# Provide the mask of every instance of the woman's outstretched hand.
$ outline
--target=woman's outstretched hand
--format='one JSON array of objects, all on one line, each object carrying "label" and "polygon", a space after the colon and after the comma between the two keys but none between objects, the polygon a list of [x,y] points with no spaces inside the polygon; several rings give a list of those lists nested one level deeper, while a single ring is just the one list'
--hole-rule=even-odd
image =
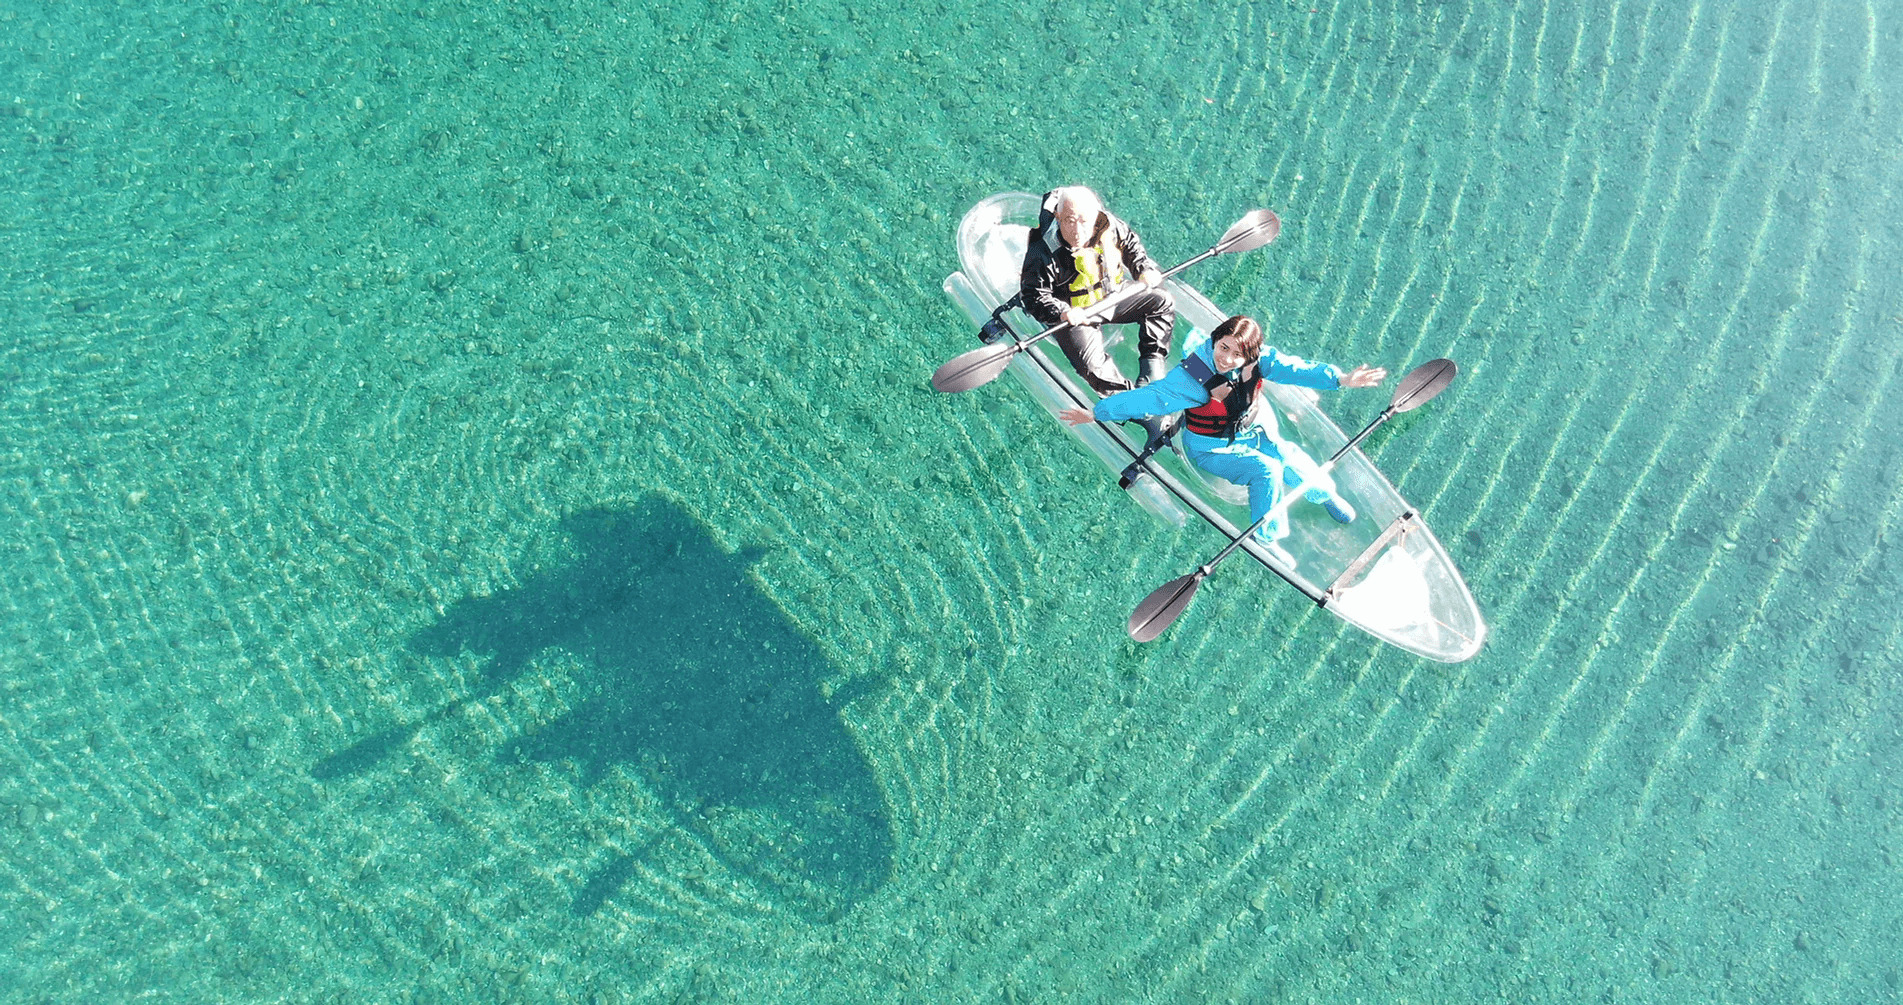
[{"label": "woman's outstretched hand", "polygon": [[1093,414],[1089,410],[1073,407],[1059,412],[1058,417],[1067,424],[1074,427],[1095,421]]},{"label": "woman's outstretched hand", "polygon": [[1385,368],[1371,366],[1367,364],[1362,364],[1343,376],[1340,381],[1340,387],[1345,388],[1367,388],[1377,386],[1385,380],[1387,373]]}]

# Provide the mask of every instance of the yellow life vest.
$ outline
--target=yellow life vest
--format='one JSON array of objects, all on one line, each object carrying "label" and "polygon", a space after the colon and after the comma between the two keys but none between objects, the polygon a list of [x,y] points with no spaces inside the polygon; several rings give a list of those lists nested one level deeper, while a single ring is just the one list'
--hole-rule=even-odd
[{"label": "yellow life vest", "polygon": [[1115,243],[1113,235],[1105,233],[1106,240],[1098,245],[1073,251],[1073,262],[1077,273],[1066,289],[1065,295],[1072,307],[1081,308],[1094,304],[1122,286],[1127,280],[1120,250]]}]

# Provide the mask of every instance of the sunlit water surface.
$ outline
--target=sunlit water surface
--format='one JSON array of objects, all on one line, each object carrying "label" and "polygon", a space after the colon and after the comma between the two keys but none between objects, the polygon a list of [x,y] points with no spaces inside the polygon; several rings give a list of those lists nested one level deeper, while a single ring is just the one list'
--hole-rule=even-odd
[{"label": "sunlit water surface", "polygon": [[[0,981],[6,1001],[1884,1001],[1898,998],[1903,406],[1898,163],[1903,21],[1882,5],[1777,3],[1000,6],[8,3],[0,24]],[[1454,390],[1380,432],[1367,448],[1461,562],[1494,632],[1478,659],[1447,667],[1384,648],[1234,562],[1158,644],[1124,641],[1128,608],[1220,544],[1206,527],[1165,528],[1123,499],[1098,465],[1006,383],[951,399],[924,378],[973,336],[940,291],[960,213],[987,193],[1072,181],[1095,185],[1167,263],[1189,257],[1250,206],[1275,207],[1287,228],[1271,249],[1202,266],[1190,278],[1303,356],[1401,367],[1446,354],[1464,367]]]}]

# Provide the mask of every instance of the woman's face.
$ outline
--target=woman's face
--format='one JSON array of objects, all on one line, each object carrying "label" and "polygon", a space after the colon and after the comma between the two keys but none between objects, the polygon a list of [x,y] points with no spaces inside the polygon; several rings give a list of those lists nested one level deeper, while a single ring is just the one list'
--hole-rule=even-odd
[{"label": "woman's face", "polygon": [[1212,350],[1216,367],[1219,371],[1227,371],[1239,368],[1247,362],[1245,354],[1237,339],[1232,336],[1227,336],[1217,340]]}]

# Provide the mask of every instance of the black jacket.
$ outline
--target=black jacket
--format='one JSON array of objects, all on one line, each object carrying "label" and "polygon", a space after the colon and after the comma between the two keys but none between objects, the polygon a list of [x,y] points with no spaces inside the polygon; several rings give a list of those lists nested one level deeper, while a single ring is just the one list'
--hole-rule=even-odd
[{"label": "black jacket", "polygon": [[[1053,195],[1047,192],[1040,211],[1038,225],[1031,231],[1020,279],[1025,311],[1045,325],[1061,322],[1070,303],[1056,292],[1067,287],[1078,275],[1071,251],[1065,245],[1054,217]],[[1100,213],[1096,232],[1099,236],[1108,232],[1120,249],[1129,282],[1134,282],[1143,273],[1156,268],[1133,229],[1126,223],[1105,210]]]}]

